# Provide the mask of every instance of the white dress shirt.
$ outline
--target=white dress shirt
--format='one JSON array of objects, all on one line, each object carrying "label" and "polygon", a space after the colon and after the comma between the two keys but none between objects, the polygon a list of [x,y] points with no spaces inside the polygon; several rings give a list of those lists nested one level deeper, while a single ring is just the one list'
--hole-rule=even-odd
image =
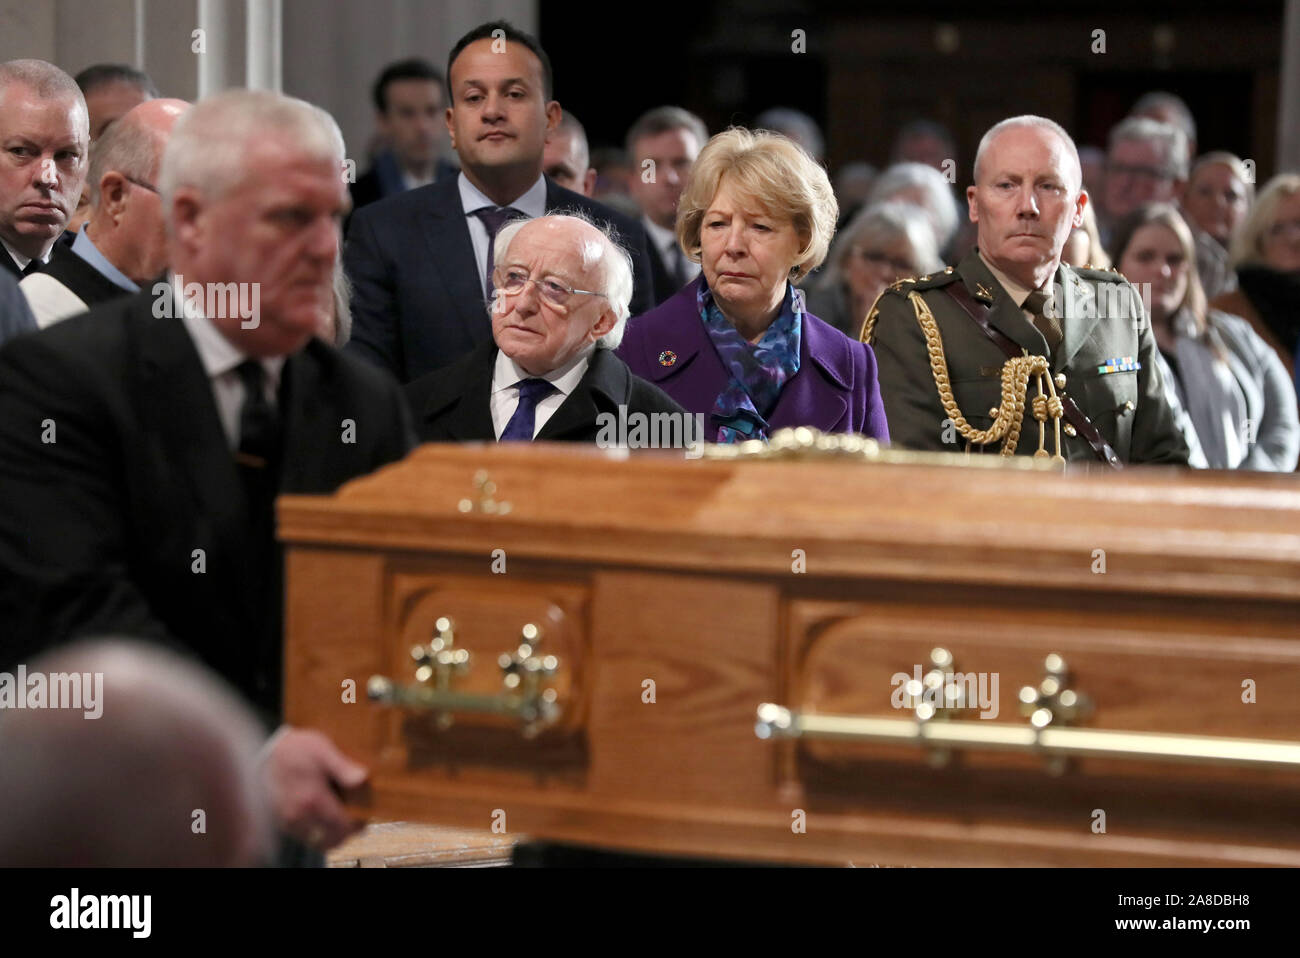
[{"label": "white dress shirt", "polygon": [[[220,420],[232,453],[238,449],[240,440],[239,427],[240,412],[245,398],[244,384],[235,369],[249,357],[236,348],[213,323],[204,316],[201,304],[194,300],[186,301],[173,278],[172,283],[181,318],[193,342],[210,383]],[[285,360],[284,356],[260,359],[265,372],[264,383],[267,399],[274,409],[277,403],[278,387]]]},{"label": "white dress shirt", "polygon": [[[458,176],[459,193],[466,218],[477,264],[481,287],[485,288],[487,283],[486,268],[488,244],[487,228],[481,219],[472,212],[486,206],[495,209],[498,205],[471,183],[462,171]],[[546,184],[543,176],[539,176],[538,181],[522,195],[504,206],[511,207],[530,218],[540,217],[546,213]]]},{"label": "white dress shirt", "polygon": [[[33,259],[19,252],[7,242],[0,238],[0,243],[10,256],[21,271],[25,270]],[[42,264],[48,264],[52,254],[54,244],[52,242],[44,256],[39,259]]]},{"label": "white dress shirt", "polygon": [[564,401],[574,390],[587,370],[595,344],[591,344],[566,364],[542,376],[533,377],[502,351],[497,349],[490,398],[490,407],[495,435],[499,438],[517,409],[519,402],[518,382],[530,378],[542,378],[552,383],[556,390],[538,402],[535,412],[534,438]]}]

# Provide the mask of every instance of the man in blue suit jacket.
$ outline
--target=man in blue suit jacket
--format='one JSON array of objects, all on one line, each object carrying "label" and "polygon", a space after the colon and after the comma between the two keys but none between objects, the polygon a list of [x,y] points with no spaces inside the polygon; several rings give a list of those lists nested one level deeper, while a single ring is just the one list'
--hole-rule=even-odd
[{"label": "man in blue suit jacket", "polygon": [[576,208],[609,230],[632,254],[634,270],[633,316],[653,306],[653,289],[643,229],[636,222],[542,176],[544,145],[563,115],[559,103],[553,100],[550,61],[535,39],[501,20],[481,25],[461,39],[450,53],[447,72],[450,106],[446,112],[447,128],[462,165],[461,175],[376,202],[356,212],[350,225],[343,265],[354,287],[352,337],[346,349],[383,367],[404,383],[455,362],[492,338],[486,309],[492,238],[507,220]]}]

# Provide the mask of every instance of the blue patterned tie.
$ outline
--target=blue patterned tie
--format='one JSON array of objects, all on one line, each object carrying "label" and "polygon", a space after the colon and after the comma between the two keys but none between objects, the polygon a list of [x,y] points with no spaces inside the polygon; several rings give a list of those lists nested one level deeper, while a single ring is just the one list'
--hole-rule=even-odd
[{"label": "blue patterned tie", "polygon": [[499,208],[483,207],[472,211],[472,215],[478,217],[484,224],[488,238],[488,244],[485,275],[485,294],[488,301],[492,299],[493,288],[492,275],[494,267],[494,246],[497,233],[507,220],[525,215],[510,207]]},{"label": "blue patterned tie", "polygon": [[534,437],[536,408],[538,403],[556,389],[548,380],[537,378],[528,378],[517,383],[519,394],[518,406],[500,436],[498,441],[531,441]]}]

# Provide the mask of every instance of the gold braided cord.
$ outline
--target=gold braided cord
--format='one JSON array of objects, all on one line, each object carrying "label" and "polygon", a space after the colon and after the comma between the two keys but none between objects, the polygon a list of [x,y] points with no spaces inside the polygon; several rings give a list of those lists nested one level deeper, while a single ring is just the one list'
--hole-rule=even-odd
[{"label": "gold braided cord", "polygon": [[870,345],[874,333],[874,329],[879,313],[880,300],[894,287],[886,287],[877,297],[864,320],[859,336],[859,341]]},{"label": "gold braided cord", "polygon": [[[1001,456],[1014,456],[1023,422],[1030,374],[1039,376],[1039,387],[1045,415],[1054,412],[1059,416],[1060,403],[1052,383],[1046,358],[1034,354],[1011,358],[1001,368],[1001,402],[992,426],[986,430],[977,430],[967,422],[956,403],[952,390],[940,332],[932,313],[919,292],[913,290],[908,296],[926,341],[931,369],[945,416],[952,421],[959,434],[970,443],[987,445],[1002,439]],[[878,310],[874,307],[864,326],[864,335],[868,335]],[[1051,401],[1041,395],[1044,377],[1051,393]],[[1040,451],[1044,439],[1040,427]],[[1059,457],[1059,429],[1057,448]]]}]

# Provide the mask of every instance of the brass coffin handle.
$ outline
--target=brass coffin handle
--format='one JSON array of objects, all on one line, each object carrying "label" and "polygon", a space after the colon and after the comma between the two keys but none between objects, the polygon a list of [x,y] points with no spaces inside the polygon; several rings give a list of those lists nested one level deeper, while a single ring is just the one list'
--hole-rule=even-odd
[{"label": "brass coffin handle", "polygon": [[[1257,739],[1077,728],[1060,724],[1089,711],[1086,698],[1068,687],[1068,671],[1059,654],[1047,656],[1047,675],[1039,686],[1026,686],[1020,690],[1021,711],[1030,717],[1027,725],[973,721],[945,720],[944,709],[922,703],[912,719],[795,712],[772,702],[758,706],[755,733],[760,740],[804,738],[922,747],[941,757],[964,750],[1017,752],[1045,757],[1050,771],[1061,773],[1070,759],[1084,757],[1155,761],[1300,771],[1300,743]],[[931,654],[932,665],[937,659],[951,667],[951,657],[941,648]],[[909,682],[909,686],[928,684],[937,670],[933,668],[923,683]],[[906,689],[908,693],[919,693],[919,687]]]},{"label": "brass coffin handle", "polygon": [[372,675],[367,684],[368,699],[376,704],[432,712],[438,727],[445,730],[452,725],[456,713],[489,714],[516,719],[524,737],[532,738],[559,719],[561,711],[556,690],[545,683],[559,672],[560,662],[554,655],[540,655],[536,650],[542,639],[541,629],[531,622],[522,628],[520,644],[513,653],[503,653],[497,661],[502,673],[502,691],[494,695],[459,692],[453,687],[458,676],[468,671],[472,663],[469,650],[455,648],[453,624],[443,616],[435,624],[435,636],[427,646],[416,646],[411,653],[416,663],[414,684],[399,684],[384,676]]}]

